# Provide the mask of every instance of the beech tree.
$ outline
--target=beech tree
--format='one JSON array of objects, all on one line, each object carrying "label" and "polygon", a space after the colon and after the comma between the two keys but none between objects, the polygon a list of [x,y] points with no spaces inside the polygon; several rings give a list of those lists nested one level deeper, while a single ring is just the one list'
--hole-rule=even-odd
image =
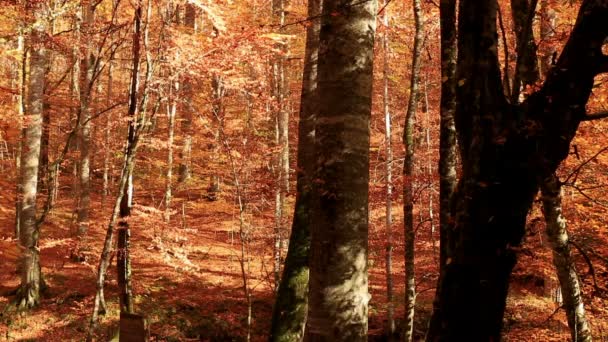
[{"label": "beech tree", "polygon": [[[271,341],[300,341],[303,336],[307,315],[309,268],[310,233],[312,218],[310,212],[312,208],[312,177],[314,170],[313,166],[315,154],[315,120],[318,112],[317,71],[319,42],[320,20],[313,19],[307,28],[301,98],[299,113],[297,157],[297,192],[288,250],[286,255],[284,268],[274,304],[270,337]],[[308,17],[317,18],[321,11],[321,0],[308,0]]]},{"label": "beech tree", "polygon": [[318,114],[315,124],[315,171],[314,202],[312,211],[309,306],[305,338],[311,341],[367,341],[369,295],[367,270],[368,248],[368,232],[369,150],[373,54],[377,1],[344,1],[324,0],[322,7],[318,71]]},{"label": "beech tree", "polygon": [[479,341],[500,340],[503,318],[510,275],[515,264],[517,248],[521,243],[525,230],[526,216],[541,182],[552,174],[568,154],[570,144],[581,121],[594,118],[584,110],[593,86],[594,76],[608,71],[608,58],[602,52],[602,46],[608,34],[608,27],[604,24],[608,16],[608,3],[600,0],[586,0],[582,2],[576,23],[560,56],[540,88],[519,105],[510,103],[504,94],[497,53],[496,0],[475,1],[461,0],[459,7],[458,29],[457,88],[457,103],[455,117],[462,162],[462,176],[454,196],[454,220],[449,230],[448,238],[450,250],[440,276],[437,298],[438,304],[435,308],[427,341]]},{"label": "beech tree", "polygon": [[44,3],[40,2],[28,1],[25,6],[33,15],[33,21],[29,35],[29,76],[27,80],[28,91],[26,95],[23,137],[23,149],[21,153],[20,170],[20,185],[22,197],[19,209],[19,241],[21,252],[19,271],[21,275],[21,281],[16,293],[15,302],[20,309],[28,309],[38,305],[40,301],[40,293],[43,283],[40,263],[39,240],[40,228],[37,222],[36,211],[37,188],[38,182],[38,170],[40,155],[40,146],[42,131],[43,96],[44,92],[47,51],[45,45],[47,22],[47,14]]}]

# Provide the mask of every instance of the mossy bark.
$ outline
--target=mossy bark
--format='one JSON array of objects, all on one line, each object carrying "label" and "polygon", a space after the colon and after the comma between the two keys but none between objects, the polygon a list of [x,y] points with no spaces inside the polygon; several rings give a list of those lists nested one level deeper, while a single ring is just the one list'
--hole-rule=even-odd
[{"label": "mossy bark", "polygon": [[[309,269],[310,234],[312,202],[312,178],[314,159],[314,150],[315,118],[317,114],[317,103],[318,99],[317,84],[318,39],[320,24],[316,19],[307,29],[302,91],[299,115],[297,161],[298,168],[297,177],[297,190],[294,214],[288,250],[282,275],[273,309],[272,323],[270,341],[302,341],[307,316]],[[320,14],[321,8],[321,0],[310,0],[308,4],[308,17],[314,17]]]},{"label": "mossy bark", "polygon": [[368,228],[369,158],[370,122],[373,75],[373,54],[377,1],[341,1],[325,0],[323,4],[319,46],[318,80],[319,106],[315,129],[315,163],[311,236],[309,307],[305,338],[309,341],[367,341],[368,314]]}]

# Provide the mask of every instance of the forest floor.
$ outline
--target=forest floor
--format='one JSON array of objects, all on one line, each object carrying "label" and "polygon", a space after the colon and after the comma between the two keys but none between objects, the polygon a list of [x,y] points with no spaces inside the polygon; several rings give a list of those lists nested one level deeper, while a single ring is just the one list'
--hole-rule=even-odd
[{"label": "forest floor", "polygon": [[[136,181],[134,214],[130,221],[132,232],[132,276],[136,311],[145,315],[150,322],[152,341],[241,341],[246,334],[247,304],[244,296],[241,266],[238,211],[228,186],[217,201],[208,201],[199,190],[202,186],[193,181],[174,192],[172,223],[167,224],[162,221],[162,186],[151,186],[145,181]],[[0,181],[0,254],[0,341],[82,341],[86,333],[92,309],[96,271],[113,199],[110,195],[102,209],[100,191],[95,192],[92,199],[91,226],[83,244],[87,257],[84,262],[75,262],[69,256],[75,250],[73,200],[69,187],[62,187],[57,205],[42,228],[40,243],[42,271],[49,288],[39,307],[26,314],[11,311],[10,299],[4,295],[18,285],[18,276],[15,272],[19,251],[12,237],[14,184],[5,179]],[[513,278],[505,316],[504,341],[568,341],[569,335],[564,312],[554,300],[557,284],[546,239],[541,232],[544,228],[541,211],[536,207],[530,216],[529,230]],[[590,322],[596,341],[608,341],[608,305],[605,299],[605,289],[608,282],[608,263],[598,256],[604,255],[608,240],[603,223],[606,211],[587,201],[588,214],[576,214],[577,204],[564,211],[579,223],[572,226],[577,241],[583,243],[593,262],[597,289],[583,257],[574,251],[584,285],[584,296]],[[246,268],[253,297],[252,340],[261,342],[267,338],[273,301],[272,229],[273,223],[272,210],[258,216],[248,247],[249,264]],[[371,295],[369,328],[371,340],[381,340],[386,318],[384,209],[380,202],[371,208],[369,278]],[[422,338],[431,309],[437,270],[437,231],[428,224],[420,224],[417,233],[417,286],[416,337]],[[118,304],[115,266],[113,262],[108,275],[106,286],[107,314],[102,317],[97,334],[97,341],[110,340],[118,328]],[[397,203],[395,209],[393,274],[395,286],[396,317],[403,315],[403,234],[401,226],[401,209]],[[371,196],[380,196],[383,190],[381,184],[371,186]],[[69,177],[61,180],[69,184]]]}]

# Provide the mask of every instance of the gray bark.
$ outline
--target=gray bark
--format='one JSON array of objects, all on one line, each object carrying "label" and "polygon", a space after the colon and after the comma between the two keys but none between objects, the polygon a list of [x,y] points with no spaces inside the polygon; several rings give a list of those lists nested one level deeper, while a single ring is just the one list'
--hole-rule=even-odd
[{"label": "gray bark", "polygon": [[29,77],[27,83],[28,93],[26,99],[26,108],[24,128],[24,148],[21,154],[20,182],[22,193],[22,201],[20,211],[20,225],[19,243],[22,253],[19,262],[19,270],[21,274],[21,281],[15,300],[18,307],[22,309],[28,309],[38,305],[40,301],[40,293],[42,285],[42,278],[38,243],[39,239],[39,230],[36,217],[36,205],[39,161],[40,157],[40,146],[42,131],[42,117],[47,53],[44,42],[46,36],[47,14],[43,4],[29,2],[25,7],[33,13],[35,22],[32,24],[29,41],[31,49],[29,55]]},{"label": "gray bark", "polygon": [[393,289],[392,264],[393,241],[392,240],[392,226],[393,222],[392,213],[392,198],[393,194],[392,167],[393,160],[392,141],[392,125],[389,104],[389,38],[389,27],[388,4],[388,0],[385,0],[382,22],[384,26],[384,33],[382,37],[383,63],[383,108],[385,124],[385,171],[386,181],[385,185],[386,189],[385,200],[385,225],[387,237],[386,244],[386,254],[385,258],[386,278],[387,310],[387,334],[390,340],[394,339],[396,330],[394,316]]},{"label": "gray bark", "polygon": [[561,204],[562,196],[561,184],[555,173],[541,183],[541,187],[543,208],[546,224],[546,230],[549,242],[551,246],[553,254],[553,262],[555,266],[560,284],[564,306],[567,314],[568,324],[570,328],[572,341],[581,342],[588,342],[592,341],[591,331],[585,315],[585,311],[578,277],[574,261],[570,253],[566,219],[563,217]]},{"label": "gray bark", "polygon": [[79,185],[79,202],[77,219],[78,231],[78,235],[81,239],[88,229],[89,223],[90,191],[90,149],[91,127],[90,107],[93,84],[92,85],[94,63],[92,53],[92,36],[94,9],[92,2],[82,0],[80,7],[80,13],[77,14],[82,23],[80,26],[81,31],[80,36],[83,41],[84,49],[80,62],[80,80],[79,109],[80,113],[79,144],[80,154],[78,171]]},{"label": "gray bark", "polygon": [[413,7],[415,18],[415,31],[413,57],[411,69],[410,84],[410,95],[406,114],[406,118],[403,136],[403,141],[405,145],[405,153],[403,177],[404,187],[404,225],[405,247],[405,309],[404,340],[408,342],[412,341],[416,298],[415,279],[415,233],[413,219],[413,192],[414,160],[415,146],[413,136],[414,123],[417,110],[417,99],[419,91],[419,75],[421,66],[424,31],[424,20],[420,0],[413,0]]},{"label": "gray bark", "polygon": [[315,130],[316,162],[311,242],[309,308],[306,330],[306,341],[367,341],[368,315],[368,231],[369,151],[371,100],[373,77],[373,52],[377,1],[342,1],[324,0],[321,21],[318,73],[319,107]]}]

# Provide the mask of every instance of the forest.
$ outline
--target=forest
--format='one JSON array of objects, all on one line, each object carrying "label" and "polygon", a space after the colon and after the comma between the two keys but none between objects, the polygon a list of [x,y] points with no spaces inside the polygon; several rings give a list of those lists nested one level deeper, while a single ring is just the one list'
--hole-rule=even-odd
[{"label": "forest", "polygon": [[608,341],[608,37],[608,0],[0,0],[0,341],[454,341]]}]

